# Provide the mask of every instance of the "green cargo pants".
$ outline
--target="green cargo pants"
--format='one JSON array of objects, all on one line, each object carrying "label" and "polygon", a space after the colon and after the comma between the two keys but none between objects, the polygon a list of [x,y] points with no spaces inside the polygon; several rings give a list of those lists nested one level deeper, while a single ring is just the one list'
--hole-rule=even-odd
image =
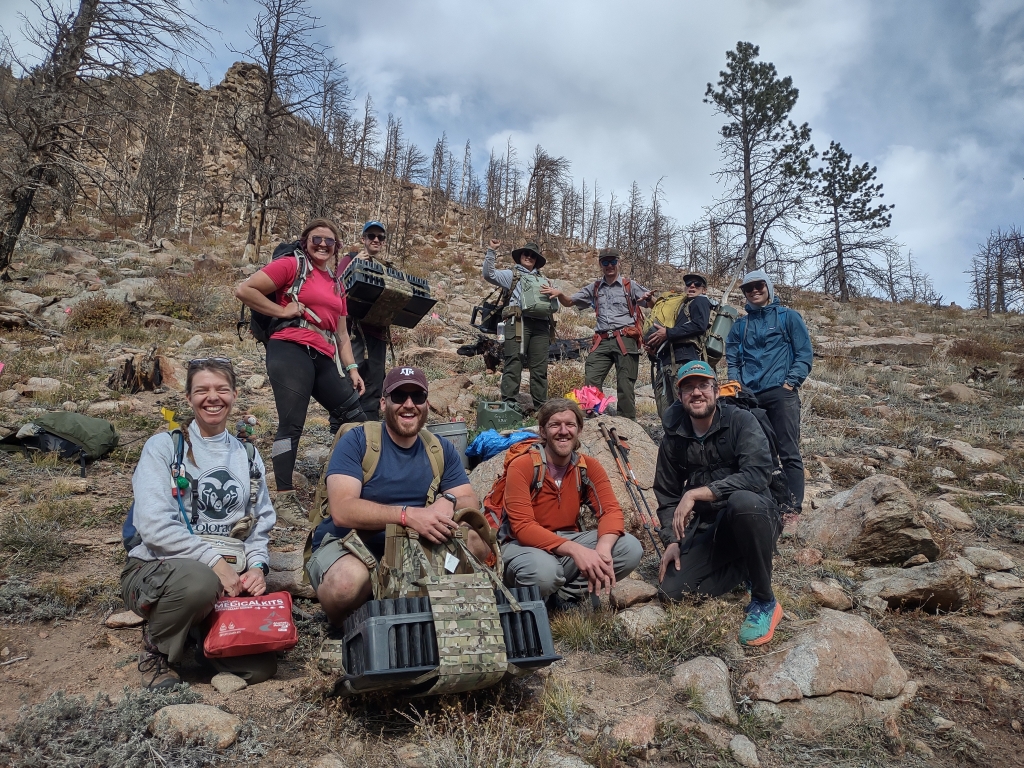
[{"label": "green cargo pants", "polygon": [[503,373],[500,386],[502,401],[515,402],[519,392],[524,359],[529,371],[530,391],[534,407],[539,408],[548,398],[548,384],[547,373],[550,338],[549,320],[545,318],[533,318],[525,317],[522,322],[524,336],[522,344],[514,329],[518,326],[513,317],[506,320]]},{"label": "green cargo pants", "polygon": [[[195,560],[181,558],[152,561],[129,558],[121,574],[122,597],[127,608],[148,619],[149,638],[173,665],[181,662],[190,629],[200,628],[221,593],[221,581],[210,567]],[[231,672],[253,685],[268,679],[276,673],[277,665],[276,653],[270,653],[216,659],[207,657],[206,661],[219,672]]]},{"label": "green cargo pants", "polygon": [[585,385],[601,388],[613,364],[616,368],[617,390],[617,414],[635,421],[636,416],[634,387],[639,373],[639,349],[634,339],[623,336],[622,341],[627,354],[623,355],[619,348],[618,341],[613,337],[602,340],[594,351],[588,355],[585,365]]}]

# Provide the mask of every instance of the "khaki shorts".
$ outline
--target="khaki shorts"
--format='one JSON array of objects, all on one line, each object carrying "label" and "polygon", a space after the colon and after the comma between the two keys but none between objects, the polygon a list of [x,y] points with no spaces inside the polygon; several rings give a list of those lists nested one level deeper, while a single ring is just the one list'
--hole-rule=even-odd
[{"label": "khaki shorts", "polygon": [[331,566],[341,558],[352,553],[346,549],[341,539],[335,537],[328,533],[324,535],[321,545],[311,556],[305,567],[311,584],[314,590],[318,590],[325,574]]}]

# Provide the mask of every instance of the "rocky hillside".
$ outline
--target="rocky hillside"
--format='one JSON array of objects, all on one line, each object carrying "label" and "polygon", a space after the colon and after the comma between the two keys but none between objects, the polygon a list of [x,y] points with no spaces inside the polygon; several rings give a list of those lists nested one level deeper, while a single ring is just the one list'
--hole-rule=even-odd
[{"label": "rocky hillside", "polygon": [[[118,532],[131,498],[130,476],[144,440],[163,427],[160,407],[187,413],[181,390],[188,358],[229,355],[242,375],[243,390],[235,410],[258,417],[257,442],[266,455],[277,423],[260,347],[236,336],[233,285],[254,269],[241,261],[243,238],[220,229],[189,247],[165,240],[152,245],[113,238],[99,227],[82,226],[78,241],[25,243],[0,294],[0,424],[13,431],[43,410],[64,409],[103,416],[116,425],[122,443],[82,479],[73,465],[51,456],[0,455],[0,753],[11,765],[77,765],[102,753],[107,764],[159,753],[161,760],[185,766],[244,761],[273,766],[638,765],[1018,765],[1024,688],[1024,499],[1021,319],[867,301],[842,305],[816,294],[780,291],[806,318],[816,345],[815,368],[802,393],[808,500],[802,520],[780,541],[775,580],[786,614],[776,638],[765,650],[743,649],[734,641],[746,595],[664,607],[653,601],[656,562],[649,552],[635,578],[624,580],[601,611],[558,615],[552,625],[562,660],[544,673],[485,692],[433,702],[339,701],[313,663],[325,625],[316,602],[296,601],[302,641],[283,661],[277,679],[231,693],[195,666],[186,667],[187,691],[163,697],[136,693],[137,619],[124,613],[116,584],[124,556]],[[455,350],[477,338],[468,324],[471,308],[487,291],[480,278],[481,249],[451,229],[420,232],[415,271],[429,278],[440,300],[431,319],[395,335],[397,359],[425,366],[432,381],[432,419],[474,422],[476,401],[496,398],[498,375]],[[297,481],[308,501],[331,440],[326,414],[314,404],[300,450]],[[626,423],[641,484],[649,487],[659,430],[649,389],[640,389],[640,428]],[[197,718],[216,714],[217,741],[182,745],[166,715],[144,736],[151,715],[166,704],[186,704]],[[271,584],[304,595],[298,579],[304,531],[274,530]],[[594,278],[594,258],[584,253],[553,253],[546,271],[570,288]],[[552,364],[552,395],[582,383],[581,360]],[[590,336],[593,313],[561,312],[558,334],[565,339]],[[472,473],[479,491],[494,473],[493,462]],[[590,424],[583,439],[600,460],[603,449]],[[654,288],[675,284],[667,270]]]}]

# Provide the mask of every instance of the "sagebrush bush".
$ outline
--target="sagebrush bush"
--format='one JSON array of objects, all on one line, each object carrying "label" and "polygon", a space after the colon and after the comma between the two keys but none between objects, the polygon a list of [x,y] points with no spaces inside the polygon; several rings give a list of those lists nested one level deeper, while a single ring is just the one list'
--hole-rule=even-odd
[{"label": "sagebrush bush", "polygon": [[548,389],[549,397],[563,397],[568,393],[584,385],[584,364],[580,361],[551,362],[548,367]]},{"label": "sagebrush bush", "polygon": [[132,314],[128,306],[122,302],[115,301],[103,296],[98,296],[83,301],[75,305],[68,317],[66,327],[71,330],[88,330],[112,328],[122,328],[135,324]]},{"label": "sagebrush bush", "polygon": [[171,274],[165,274],[156,280],[163,298],[159,299],[154,306],[157,311],[170,317],[192,323],[208,322],[215,317],[220,307],[221,300],[219,295],[207,279],[198,279],[194,276],[183,277]]}]

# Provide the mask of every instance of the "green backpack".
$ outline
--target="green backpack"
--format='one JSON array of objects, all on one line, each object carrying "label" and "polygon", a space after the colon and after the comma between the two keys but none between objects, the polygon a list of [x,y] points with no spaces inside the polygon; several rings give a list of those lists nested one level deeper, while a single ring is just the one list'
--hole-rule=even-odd
[{"label": "green backpack", "polygon": [[112,424],[106,420],[66,411],[57,411],[41,414],[15,434],[0,440],[0,449],[9,452],[37,450],[46,452],[58,451],[62,458],[76,459],[81,467],[81,475],[85,477],[85,463],[103,457],[118,445],[118,436]]},{"label": "green backpack", "polygon": [[548,279],[536,273],[520,274],[516,275],[512,288],[513,292],[517,283],[520,287],[520,308],[523,316],[538,318],[549,318],[558,311],[559,304],[556,299],[549,298],[541,292],[541,288],[548,286],[550,283]]}]

